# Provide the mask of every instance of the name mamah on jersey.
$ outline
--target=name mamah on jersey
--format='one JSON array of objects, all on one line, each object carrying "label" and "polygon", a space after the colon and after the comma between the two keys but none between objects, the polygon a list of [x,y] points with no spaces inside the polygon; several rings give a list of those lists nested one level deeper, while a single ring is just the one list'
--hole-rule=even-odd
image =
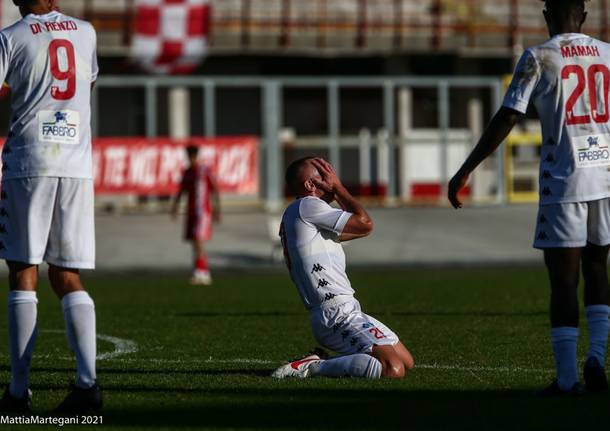
[{"label": "name mamah on jersey", "polygon": [[574,147],[574,153],[576,165],[578,168],[582,168],[602,166],[606,166],[610,165],[610,152],[609,148],[610,136],[606,135],[591,135],[589,136],[577,137],[572,139]]},{"label": "name mamah on jersey", "polygon": [[79,112],[68,110],[62,111],[41,111],[38,113],[39,133],[39,138],[41,142],[51,143],[74,144],[78,144],[79,140],[79,136],[80,116]]},{"label": "name mamah on jersey", "polygon": [[561,53],[563,58],[582,57],[586,56],[599,57],[600,55],[599,48],[595,46],[583,46],[580,45],[576,46],[567,46],[561,47]]},{"label": "name mamah on jersey", "polygon": [[32,32],[32,34],[36,35],[44,32],[63,31],[77,31],[78,29],[77,22],[70,20],[69,21],[57,22],[46,22],[43,24],[38,23],[30,24],[30,28]]}]

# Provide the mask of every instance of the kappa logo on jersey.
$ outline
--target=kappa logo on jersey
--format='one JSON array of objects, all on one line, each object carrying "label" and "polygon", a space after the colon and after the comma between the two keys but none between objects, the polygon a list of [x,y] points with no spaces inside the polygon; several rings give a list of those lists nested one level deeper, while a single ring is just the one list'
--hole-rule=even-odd
[{"label": "kappa logo on jersey", "polygon": [[314,264],[312,269],[311,274],[323,271],[325,271],[325,269],[322,265],[318,264]]},{"label": "kappa logo on jersey", "polygon": [[79,113],[75,111],[66,110],[64,111],[40,111],[38,115],[39,127],[39,139],[43,142],[52,143],[75,144],[79,143],[79,133],[80,117]]},{"label": "kappa logo on jersey", "polygon": [[325,287],[331,284],[326,280],[324,279],[320,279],[318,282],[318,288]]},{"label": "kappa logo on jersey", "polygon": [[576,163],[577,167],[582,168],[602,166],[606,166],[610,165],[610,152],[608,142],[608,138],[604,135],[593,135],[593,136],[574,138],[575,153]]},{"label": "kappa logo on jersey", "polygon": [[325,296],[324,300],[327,301],[328,301],[336,297],[337,295],[331,293],[327,293]]}]

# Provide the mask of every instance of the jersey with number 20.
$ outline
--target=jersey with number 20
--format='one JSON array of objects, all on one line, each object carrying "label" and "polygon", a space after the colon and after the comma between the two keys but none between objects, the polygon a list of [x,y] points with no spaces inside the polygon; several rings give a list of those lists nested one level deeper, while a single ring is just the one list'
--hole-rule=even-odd
[{"label": "jersey with number 20", "polygon": [[540,201],[541,205],[592,201],[610,197],[610,107],[609,103],[610,85],[610,45],[583,34],[559,34],[543,44],[527,49],[520,60],[504,101],[504,105],[525,114],[529,101],[533,101],[541,121],[543,135],[540,170]]},{"label": "jersey with number 20", "polygon": [[96,34],[92,24],[55,12],[44,15],[29,15],[0,32],[0,79],[9,85],[12,95],[12,116],[9,133],[2,155],[4,179],[47,176],[92,179],[92,171],[90,112],[91,85],[97,79]]}]

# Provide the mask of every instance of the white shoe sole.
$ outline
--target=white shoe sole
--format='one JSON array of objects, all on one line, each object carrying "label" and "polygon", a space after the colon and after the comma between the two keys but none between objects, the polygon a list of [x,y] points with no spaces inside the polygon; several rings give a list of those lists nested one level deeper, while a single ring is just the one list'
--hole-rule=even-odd
[{"label": "white shoe sole", "polygon": [[272,374],[271,377],[278,379],[291,378],[306,378],[308,374],[306,370],[302,372],[293,368],[290,363],[276,369]]}]

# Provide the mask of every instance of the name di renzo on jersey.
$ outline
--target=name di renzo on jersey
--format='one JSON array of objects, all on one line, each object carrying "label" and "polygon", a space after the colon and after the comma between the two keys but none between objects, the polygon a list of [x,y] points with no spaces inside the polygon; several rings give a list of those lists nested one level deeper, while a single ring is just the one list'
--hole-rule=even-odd
[{"label": "name di renzo on jersey", "polygon": [[77,125],[68,122],[68,113],[64,112],[56,112],[55,115],[55,121],[51,122],[43,123],[42,128],[42,133],[44,137],[51,137],[76,138],[78,131]]}]

